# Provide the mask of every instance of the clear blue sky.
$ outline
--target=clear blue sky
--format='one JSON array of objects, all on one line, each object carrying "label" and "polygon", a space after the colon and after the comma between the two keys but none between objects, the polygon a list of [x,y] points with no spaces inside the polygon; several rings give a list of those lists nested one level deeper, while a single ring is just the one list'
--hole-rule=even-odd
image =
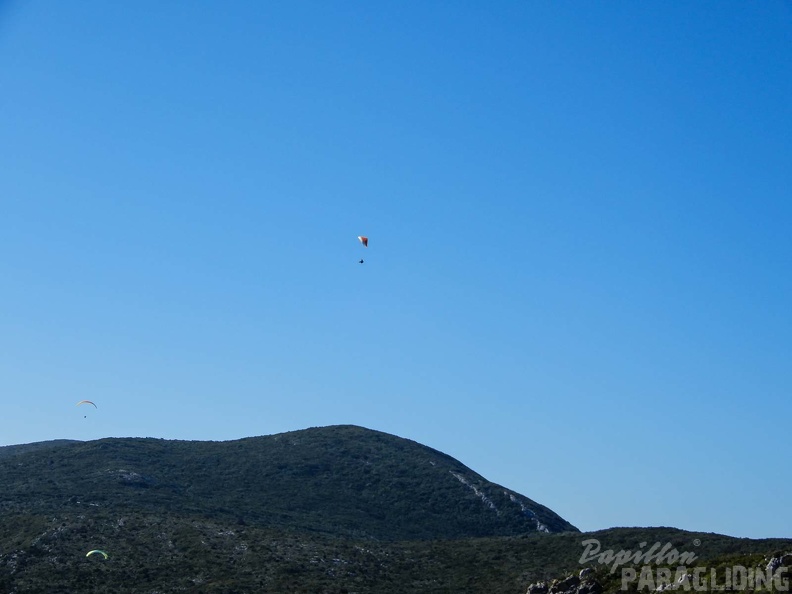
[{"label": "clear blue sky", "polygon": [[[792,2],[474,2],[470,1],[112,2],[0,2],[0,444],[123,436],[224,440],[348,422],[406,437],[447,452],[482,474],[549,506],[581,529],[659,525],[753,537],[792,537],[789,422],[792,402]],[[74,407],[83,398],[96,401],[98,411]],[[369,235],[367,251],[355,238]]]}]

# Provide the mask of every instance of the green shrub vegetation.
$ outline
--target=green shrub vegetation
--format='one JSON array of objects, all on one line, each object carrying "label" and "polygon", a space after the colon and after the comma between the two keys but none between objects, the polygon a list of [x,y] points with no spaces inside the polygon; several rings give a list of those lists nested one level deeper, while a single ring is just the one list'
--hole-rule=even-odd
[{"label": "green shrub vegetation", "polygon": [[[451,457],[411,441],[357,427],[340,426],[225,442],[184,442],[149,439],[107,439],[90,442],[49,442],[0,450],[0,594],[177,593],[433,593],[524,593],[530,583],[555,578],[581,569],[582,540],[600,538],[603,548],[634,549],[639,542],[671,542],[686,551],[695,538],[701,541],[695,552],[706,560],[792,549],[790,540],[755,541],[662,528],[626,528],[583,534],[544,506],[490,482]],[[614,585],[612,577],[597,566],[597,574],[608,588]],[[96,548],[109,552],[110,559],[84,554]],[[546,526],[552,533],[538,532],[537,526]]]}]

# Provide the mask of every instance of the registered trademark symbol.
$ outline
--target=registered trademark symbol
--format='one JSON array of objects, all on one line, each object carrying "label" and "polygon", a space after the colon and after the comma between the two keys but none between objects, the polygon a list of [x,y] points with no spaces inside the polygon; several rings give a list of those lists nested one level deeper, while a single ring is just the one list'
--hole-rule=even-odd
[{"label": "registered trademark symbol", "polygon": [[701,542],[700,539],[694,539],[693,541],[693,545],[697,547],[700,546]]}]

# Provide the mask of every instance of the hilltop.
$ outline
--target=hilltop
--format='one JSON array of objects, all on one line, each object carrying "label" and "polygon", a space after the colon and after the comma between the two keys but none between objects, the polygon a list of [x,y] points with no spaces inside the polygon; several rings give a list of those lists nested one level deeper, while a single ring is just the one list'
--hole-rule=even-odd
[{"label": "hilltop", "polygon": [[39,450],[44,450],[67,444],[80,443],[79,441],[73,440],[64,440],[54,440],[24,444],[4,446],[0,446],[0,458],[6,457],[28,452]]},{"label": "hilltop", "polygon": [[518,535],[523,533],[577,531],[574,526],[538,502],[485,479],[452,457],[407,439],[355,426],[332,426],[224,442],[174,441],[145,438],[116,438],[87,442],[59,442],[24,448],[12,458],[0,455],[0,498],[6,510],[45,512],[97,508],[151,510],[167,509],[171,513],[227,520],[249,525],[307,530],[385,540],[451,538]]}]

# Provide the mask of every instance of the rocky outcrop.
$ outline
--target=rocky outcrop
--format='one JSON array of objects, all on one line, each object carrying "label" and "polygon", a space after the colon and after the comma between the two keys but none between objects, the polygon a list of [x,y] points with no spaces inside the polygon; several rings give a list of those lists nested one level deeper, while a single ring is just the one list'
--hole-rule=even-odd
[{"label": "rocky outcrop", "polygon": [[777,570],[782,567],[792,567],[792,553],[785,553],[787,554],[773,556],[769,559],[765,569],[771,573],[773,573]]},{"label": "rocky outcrop", "polygon": [[595,578],[591,569],[587,568],[582,570],[578,575],[571,575],[563,579],[550,582],[538,582],[529,585],[526,594],[600,594],[604,591],[601,585]]}]

